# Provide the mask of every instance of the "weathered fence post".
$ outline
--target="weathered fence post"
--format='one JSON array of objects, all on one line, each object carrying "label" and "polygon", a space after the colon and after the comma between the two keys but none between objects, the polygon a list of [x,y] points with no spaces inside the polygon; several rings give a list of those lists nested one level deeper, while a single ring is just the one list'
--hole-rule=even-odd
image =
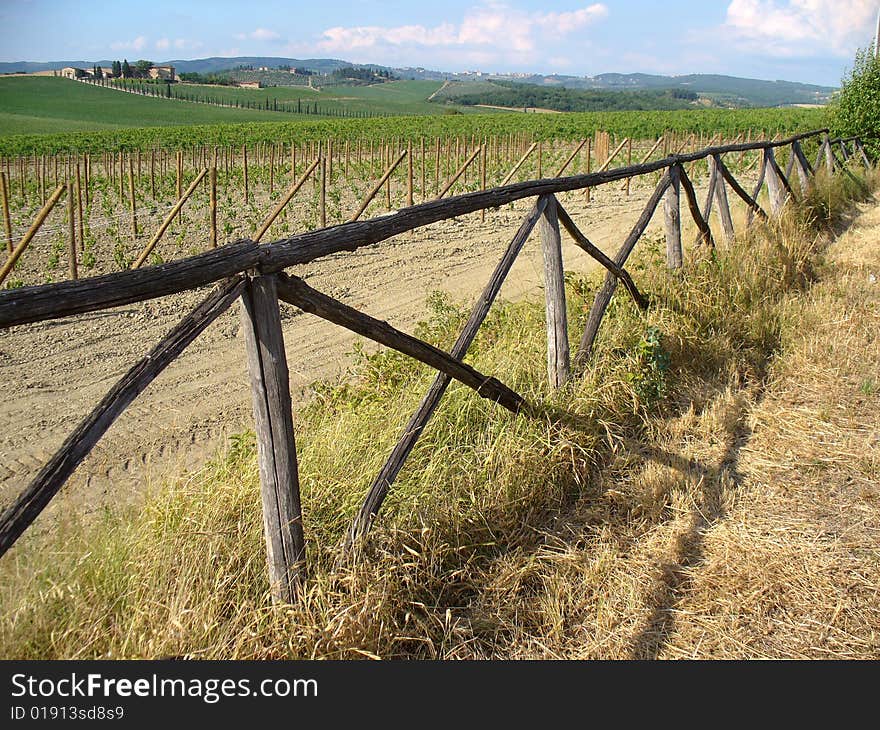
[{"label": "weathered fence post", "polygon": [[860,156],[860,158],[866,169],[871,169],[871,164],[866,153],[864,148],[860,140],[856,140],[854,144]]},{"label": "weathered fence post", "polygon": [[[603,317],[617,286],[618,278],[610,269],[602,287],[596,294],[584,329],[575,359],[576,368],[581,369],[590,355]],[[621,270],[637,242],[647,227],[661,199],[671,183],[672,169],[670,169],[661,178],[646,206],[624,243],[613,258],[613,263]]]},{"label": "weathered fence post", "polygon": [[563,386],[570,379],[570,357],[563,264],[561,249],[561,242],[556,199],[553,195],[547,197],[547,204],[539,223],[541,236],[544,266],[547,340],[547,366],[550,385],[556,388]]},{"label": "weathered fence post", "polygon": [[684,189],[686,199],[693,219],[699,231],[696,243],[701,243],[714,248],[714,239],[707,221],[700,210],[695,191],[686,171],[682,165],[678,165],[680,186]]},{"label": "weathered fence post", "polygon": [[242,294],[241,319],[247,351],[255,424],[269,578],[273,600],[279,603],[291,603],[297,597],[305,577],[305,548],[301,512],[297,463],[289,385],[289,376],[284,347],[275,277],[270,275],[252,278]]},{"label": "weathered fence post", "polygon": [[799,179],[802,196],[810,190],[810,181],[809,176],[810,172],[809,165],[799,143],[796,141],[792,143],[792,158],[794,161],[794,169],[797,173]]},{"label": "weathered fence post", "polygon": [[826,168],[829,175],[833,174],[835,170],[834,155],[829,135],[826,132],[823,136],[823,146],[825,157]]},{"label": "weathered fence post", "polygon": [[677,269],[682,268],[683,260],[681,237],[680,200],[680,171],[678,165],[674,165],[669,168],[671,182],[665,193],[664,202],[664,215],[666,231],[667,257],[668,268]]},{"label": "weathered fence post", "polygon": [[779,175],[775,161],[773,149],[769,147],[764,150],[766,177],[771,208],[772,213],[778,216],[783,208],[786,197],[786,193]]},{"label": "weathered fence post", "polygon": [[708,159],[711,174],[715,176],[715,183],[714,192],[720,218],[725,239],[729,242],[733,240],[735,236],[735,232],[731,216],[724,179],[719,169],[719,159],[717,155],[711,155]]}]

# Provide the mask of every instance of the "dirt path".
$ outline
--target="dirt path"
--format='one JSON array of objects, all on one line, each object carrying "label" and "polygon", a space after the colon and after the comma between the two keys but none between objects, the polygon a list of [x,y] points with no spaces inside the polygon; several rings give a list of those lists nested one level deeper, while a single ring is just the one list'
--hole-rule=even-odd
[{"label": "dirt path", "polygon": [[[7,505],[45,463],[73,429],[123,373],[146,352],[206,293],[202,290],[66,320],[23,326],[0,332],[0,372],[5,396],[0,403],[0,504]],[[222,444],[228,435],[251,427],[251,408],[237,305],[227,312],[148,388],[112,427],[64,488],[86,512],[107,504],[130,501],[166,475],[199,464]],[[407,331],[424,315],[426,298],[432,290],[443,290],[459,300],[472,301],[483,287],[530,204],[526,201],[488,213],[484,224],[477,214],[446,221],[356,252],[332,256],[297,272],[315,287]],[[286,306],[282,311],[295,408],[302,403],[310,383],[344,369],[356,338],[353,334]],[[588,206],[580,194],[568,194],[561,199],[586,234],[605,251],[615,251],[651,193],[647,181],[627,198],[613,185],[595,191]],[[538,236],[533,234],[505,284],[500,297],[511,299],[540,294],[542,266]],[[565,239],[564,254],[567,271],[586,271],[595,264]]]}]

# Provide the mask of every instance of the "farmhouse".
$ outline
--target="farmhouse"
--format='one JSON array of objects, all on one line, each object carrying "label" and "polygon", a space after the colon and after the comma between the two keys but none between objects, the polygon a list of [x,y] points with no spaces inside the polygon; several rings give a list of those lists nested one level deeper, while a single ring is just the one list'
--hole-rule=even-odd
[{"label": "farmhouse", "polygon": [[175,75],[175,67],[168,65],[170,66],[152,66],[149,70],[149,75],[151,79],[164,80],[173,82],[176,80]]},{"label": "farmhouse", "polygon": [[246,81],[244,82],[240,82],[236,85],[240,88],[251,89],[259,89],[263,87],[260,81]]},{"label": "farmhouse", "polygon": [[59,75],[64,78],[73,79],[83,78],[89,74],[83,69],[72,67],[65,67],[60,70]]}]

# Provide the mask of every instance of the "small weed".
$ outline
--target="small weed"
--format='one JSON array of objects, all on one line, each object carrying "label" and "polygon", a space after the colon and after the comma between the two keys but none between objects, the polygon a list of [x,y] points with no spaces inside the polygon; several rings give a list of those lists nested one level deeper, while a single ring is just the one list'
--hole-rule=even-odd
[{"label": "small weed", "polygon": [[662,334],[659,328],[655,326],[649,326],[635,348],[636,368],[627,375],[637,396],[644,404],[649,405],[656,403],[664,397],[667,389],[666,376],[670,362],[670,353],[663,347]]},{"label": "small weed", "polygon": [[53,244],[47,263],[48,269],[52,270],[56,269],[60,261],[61,256],[64,250],[65,245],[62,241],[57,241]]},{"label": "small weed", "polygon": [[129,268],[133,260],[127,255],[124,244],[120,242],[114,248],[114,260],[117,266],[121,270],[125,270]]},{"label": "small weed", "polygon": [[81,259],[81,266],[86,269],[91,269],[95,267],[97,263],[97,258],[94,252],[92,243],[90,242],[85,244]]},{"label": "small weed", "polygon": [[249,430],[241,433],[232,434],[229,438],[229,449],[227,453],[227,463],[232,464],[239,463],[250,457],[256,453],[256,437],[253,431]]}]

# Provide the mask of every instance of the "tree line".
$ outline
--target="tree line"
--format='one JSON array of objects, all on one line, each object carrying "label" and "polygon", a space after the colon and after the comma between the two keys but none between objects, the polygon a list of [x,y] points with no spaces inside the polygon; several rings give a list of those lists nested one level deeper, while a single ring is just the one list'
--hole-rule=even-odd
[{"label": "tree line", "polygon": [[542,108],[565,112],[648,110],[674,110],[691,108],[698,95],[691,91],[679,89],[664,90],[616,91],[571,89],[563,87],[550,87],[499,80],[493,80],[490,85],[480,85],[470,92],[465,85],[459,92],[448,95],[446,99],[465,106],[480,105],[497,106],[513,108]]},{"label": "tree line", "polygon": [[147,96],[159,97],[232,108],[281,112],[294,114],[341,118],[368,118],[390,116],[370,111],[351,109],[339,106],[321,106],[317,102],[300,99],[288,101],[280,100],[276,98],[252,99],[224,98],[206,94],[192,92],[185,87],[180,87],[165,83],[144,83],[140,80],[129,81],[125,79],[107,82],[102,80],[96,83],[100,85],[120,88]]}]

